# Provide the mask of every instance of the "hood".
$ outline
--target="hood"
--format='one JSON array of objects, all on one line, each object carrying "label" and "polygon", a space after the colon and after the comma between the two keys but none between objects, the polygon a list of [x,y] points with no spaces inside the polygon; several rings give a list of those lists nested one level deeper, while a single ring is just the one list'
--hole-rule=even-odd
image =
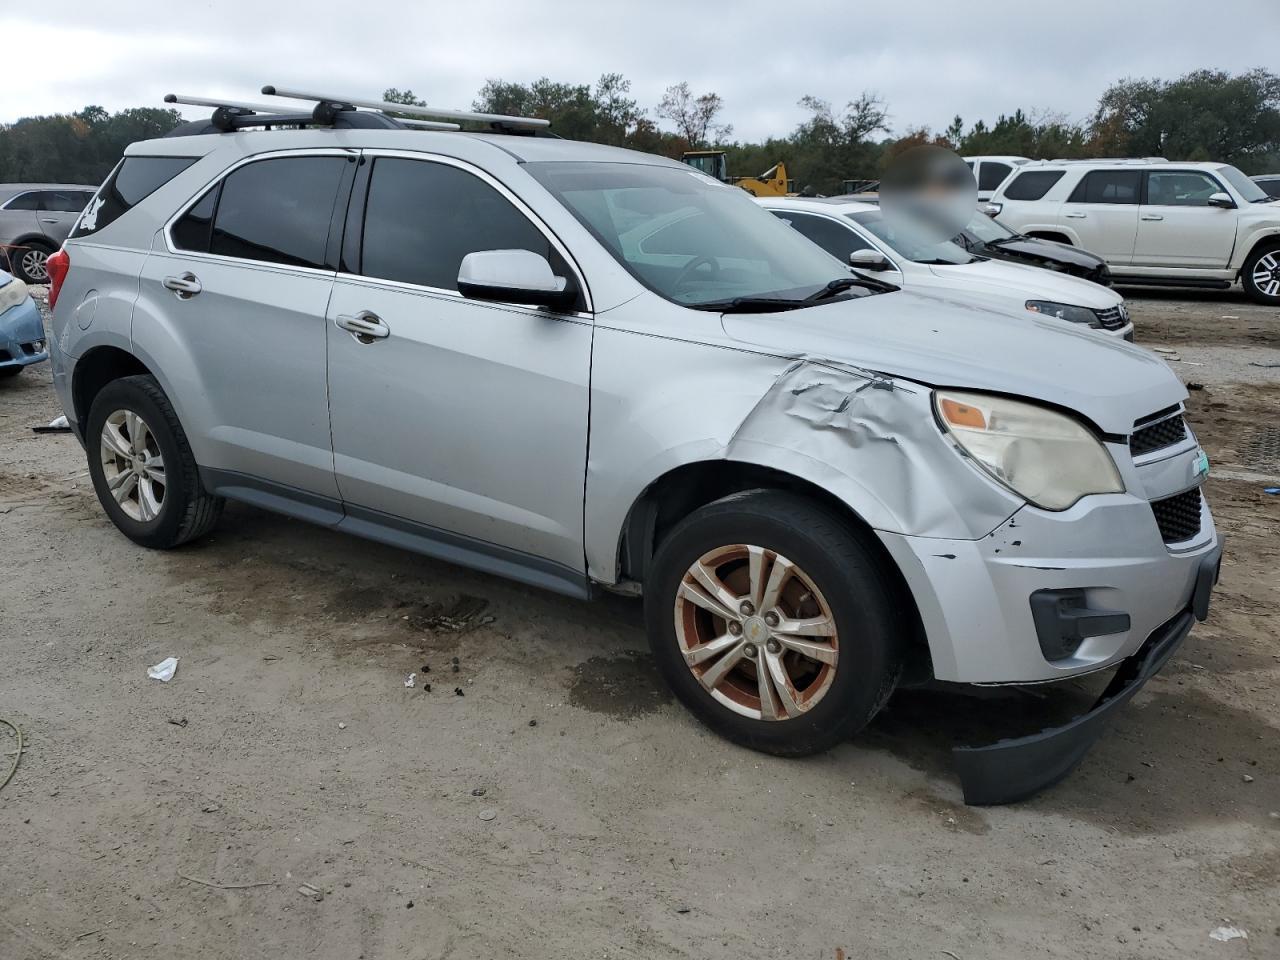
[{"label": "hood", "polygon": [[1025,312],[1014,314],[989,310],[970,304],[903,291],[771,314],[725,314],[721,319],[726,334],[739,342],[783,355],[842,363],[934,386],[981,390],[1028,398],[1073,410],[1108,434],[1131,434],[1134,421],[1186,399],[1185,387],[1161,359],[1140,347],[1062,321]]},{"label": "hood", "polygon": [[930,265],[928,269],[934,276],[955,284],[956,293],[969,292],[974,294],[1007,297],[1019,301],[1019,307],[1029,299],[1044,300],[1097,309],[1108,309],[1122,302],[1120,295],[1106,288],[1081,278],[1025,264],[996,260],[986,260],[967,264]]},{"label": "hood", "polygon": [[982,255],[998,259],[1009,258],[1038,264],[1045,263],[1060,264],[1090,271],[1098,270],[1106,263],[1102,258],[1083,249],[1059,242],[1024,236],[1016,236],[994,245],[982,244]]}]

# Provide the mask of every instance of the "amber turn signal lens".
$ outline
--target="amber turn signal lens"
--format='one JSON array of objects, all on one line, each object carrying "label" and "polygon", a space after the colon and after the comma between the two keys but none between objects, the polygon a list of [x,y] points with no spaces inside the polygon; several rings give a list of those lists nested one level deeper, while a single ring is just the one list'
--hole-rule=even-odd
[{"label": "amber turn signal lens", "polygon": [[947,398],[943,398],[940,405],[943,416],[949,425],[955,427],[967,427],[986,430],[987,425],[982,411],[975,407]]}]

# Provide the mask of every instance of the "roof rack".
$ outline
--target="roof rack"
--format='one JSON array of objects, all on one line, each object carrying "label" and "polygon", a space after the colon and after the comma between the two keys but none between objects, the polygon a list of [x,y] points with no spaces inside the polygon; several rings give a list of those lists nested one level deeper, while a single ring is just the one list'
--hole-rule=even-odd
[{"label": "roof rack", "polygon": [[[433,120],[466,121],[486,123],[499,127],[524,128],[548,128],[551,122],[547,119],[451,110],[407,104],[398,104],[383,100],[369,100],[281,89],[271,84],[260,89],[263,95],[313,101],[317,103],[317,115],[322,111],[343,112],[362,107],[383,112],[400,113]],[[457,124],[451,124],[451,129],[457,129]]]}]

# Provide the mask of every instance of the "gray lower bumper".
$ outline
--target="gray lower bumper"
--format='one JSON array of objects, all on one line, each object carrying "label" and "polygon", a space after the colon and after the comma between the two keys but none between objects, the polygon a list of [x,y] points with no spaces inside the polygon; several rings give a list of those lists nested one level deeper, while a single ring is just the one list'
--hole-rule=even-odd
[{"label": "gray lower bumper", "polygon": [[1210,592],[1218,577],[1222,544],[1202,560],[1189,606],[1150,635],[1138,652],[1122,663],[1093,708],[1062,726],[981,747],[961,747],[953,749],[953,761],[961,780],[965,803],[972,805],[997,805],[1023,800],[1062,780],[1076,766],[1103,731],[1109,719],[1161,669],[1188,634],[1195,620],[1207,617]]}]

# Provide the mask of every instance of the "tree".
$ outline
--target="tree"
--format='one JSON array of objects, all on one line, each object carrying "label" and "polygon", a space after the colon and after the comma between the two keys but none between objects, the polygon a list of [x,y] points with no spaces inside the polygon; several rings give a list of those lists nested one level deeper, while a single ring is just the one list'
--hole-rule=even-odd
[{"label": "tree", "polygon": [[1171,81],[1126,78],[1110,86],[1101,96],[1090,128],[1090,147],[1095,154],[1119,156],[1162,156],[1175,160],[1209,159],[1233,163],[1247,170],[1263,170],[1270,157],[1280,150],[1280,77],[1262,68],[1234,76],[1222,70],[1195,70]]},{"label": "tree", "polygon": [[732,126],[714,122],[723,109],[723,101],[717,93],[694,95],[687,81],[682,81],[667,88],[655,112],[658,117],[672,122],[681,136],[688,142],[690,148],[694,149],[727,139],[732,133]]},{"label": "tree", "polygon": [[22,118],[11,124],[0,126],[0,182],[66,182],[97,184],[105,178],[130,143],[162,136],[182,122],[181,114],[171,109],[137,108],[124,110],[112,115],[99,106],[88,106],[78,113]]},{"label": "tree", "polygon": [[826,194],[843,192],[843,180],[874,178],[882,148],[871,139],[874,133],[888,131],[888,117],[883,100],[874,93],[865,92],[847,104],[838,116],[829,102],[810,95],[801,98],[799,105],[810,113],[809,118],[799,124],[789,139],[795,148],[794,177],[802,187]]}]

